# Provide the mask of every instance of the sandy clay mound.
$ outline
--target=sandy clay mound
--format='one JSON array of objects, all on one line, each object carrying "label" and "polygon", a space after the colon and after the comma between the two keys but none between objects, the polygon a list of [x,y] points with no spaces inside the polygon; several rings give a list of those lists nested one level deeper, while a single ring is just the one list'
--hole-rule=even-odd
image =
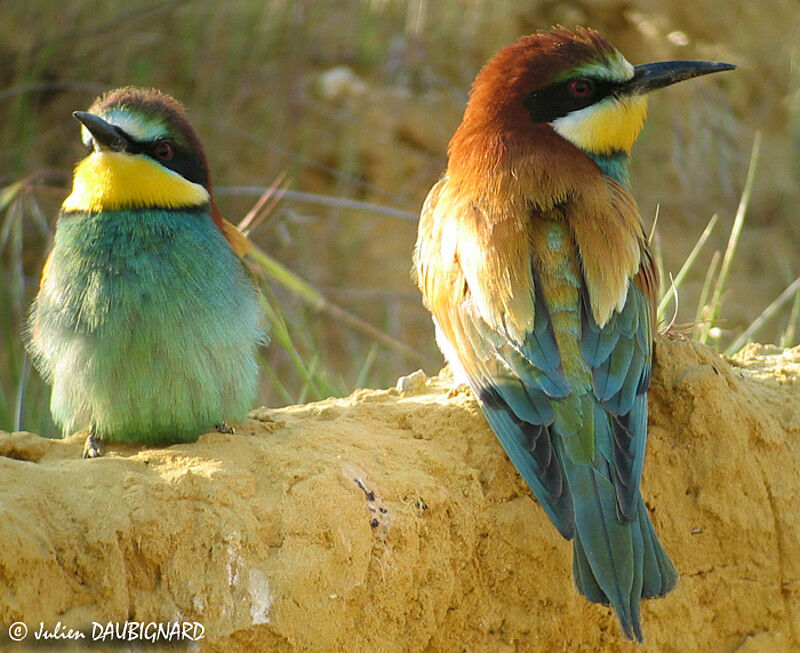
[{"label": "sandy clay mound", "polygon": [[348,398],[274,410],[257,409],[237,435],[207,434],[194,444],[155,449],[112,446],[102,460],[80,461],[83,434],[53,442],[27,433],[0,434],[0,625],[18,621],[84,627],[92,622],[195,620],[205,626],[205,650],[496,651],[528,650],[787,651],[800,649],[800,352],[752,345],[731,361],[692,343],[659,339],[651,399],[651,430],[643,490],[657,530],[680,571],[679,587],[665,599],[644,604],[645,648],[625,642],[609,608],[589,604],[572,589],[570,544],[560,538],[511,466],[466,388],[451,389],[446,375],[428,380],[420,372],[400,381],[401,389],[357,391]]}]

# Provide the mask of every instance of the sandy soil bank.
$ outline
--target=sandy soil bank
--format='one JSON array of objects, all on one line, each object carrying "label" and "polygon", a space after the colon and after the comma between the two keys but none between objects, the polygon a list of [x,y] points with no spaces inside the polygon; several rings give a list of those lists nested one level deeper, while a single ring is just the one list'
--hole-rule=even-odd
[{"label": "sandy soil bank", "polygon": [[83,433],[57,442],[26,433],[0,434],[0,639],[11,621],[90,627],[90,622],[196,620],[205,626],[205,650],[501,651],[522,650],[784,651],[800,649],[800,351],[751,346],[731,361],[693,343],[660,338],[653,380],[649,448],[643,488],[657,531],[681,574],[678,588],[666,598],[642,606],[646,645],[640,649],[624,641],[610,609],[585,602],[571,586],[571,545],[560,538],[506,458],[466,388],[452,389],[446,374],[428,380],[420,372],[401,381],[401,389],[355,391],[350,397],[279,409],[257,409],[236,435],[206,434],[195,444],[156,449],[110,446],[102,460],[80,461]]}]

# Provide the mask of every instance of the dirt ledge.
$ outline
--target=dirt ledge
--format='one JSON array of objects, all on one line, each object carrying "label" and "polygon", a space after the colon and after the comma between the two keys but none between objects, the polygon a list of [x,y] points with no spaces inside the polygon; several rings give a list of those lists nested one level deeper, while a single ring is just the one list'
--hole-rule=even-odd
[{"label": "dirt ledge", "polygon": [[[452,390],[445,375],[428,380],[419,372],[400,381],[401,390],[359,390],[347,398],[273,410],[258,408],[237,435],[206,434],[196,444],[146,449],[112,446],[101,460],[81,461],[82,434],[56,442],[25,433],[0,434],[0,638],[14,621],[84,627],[92,622],[194,620],[205,625],[204,650],[429,651],[472,650],[628,650],[609,609],[584,602],[572,588],[570,548],[556,533],[507,460],[465,388]],[[675,593],[642,606],[647,651],[800,650],[800,350],[752,346],[730,361],[694,343],[660,338],[651,394],[651,426],[644,492],[657,529],[681,576]]]}]

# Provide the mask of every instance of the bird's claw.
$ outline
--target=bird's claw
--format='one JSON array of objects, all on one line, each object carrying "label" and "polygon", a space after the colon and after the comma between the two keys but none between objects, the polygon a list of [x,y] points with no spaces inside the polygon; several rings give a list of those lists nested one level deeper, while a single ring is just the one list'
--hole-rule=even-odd
[{"label": "bird's claw", "polygon": [[103,444],[101,439],[97,436],[93,426],[85,442],[82,454],[82,459],[88,459],[101,457],[103,454]]}]

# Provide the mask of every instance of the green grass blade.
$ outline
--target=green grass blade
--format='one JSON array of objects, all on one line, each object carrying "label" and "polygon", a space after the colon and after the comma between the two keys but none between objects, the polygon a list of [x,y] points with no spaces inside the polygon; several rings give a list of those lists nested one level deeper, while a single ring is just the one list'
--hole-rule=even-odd
[{"label": "green grass blade", "polygon": [[[684,262],[678,274],[672,282],[672,287],[677,293],[686,275],[693,265],[702,248],[705,244],[718,220],[718,214],[713,214],[705,229],[696,242],[691,252]],[[669,289],[667,289],[658,306],[657,311],[657,320],[662,321],[664,313],[670,301],[676,294]]]},{"label": "green grass blade", "polygon": [[[699,299],[694,321],[698,324],[704,324],[708,317],[708,307],[707,303],[712,283],[721,259],[721,252],[715,251],[706,274]],[[698,334],[698,341],[700,335]]]},{"label": "green grass blade", "polygon": [[755,135],[746,180],[721,266],[719,276],[712,296],[708,318],[701,332],[699,340],[703,345],[707,342],[710,330],[720,313],[723,294],[744,221],[751,197],[761,142],[761,134],[757,131]]},{"label": "green grass blade", "polygon": [[783,348],[791,347],[796,342],[797,328],[800,323],[800,292],[795,295],[786,328],[781,335],[779,345]]},{"label": "green grass blade", "polygon": [[377,343],[373,343],[369,350],[365,359],[358,373],[355,384],[355,388],[361,388],[365,386],[369,375],[372,369],[377,356],[378,346],[377,348]]},{"label": "green grass blade", "polygon": [[316,309],[322,310],[326,302],[324,296],[312,286],[304,280],[254,245],[247,256],[254,261],[263,272]]},{"label": "green grass blade", "polygon": [[728,356],[732,355],[741,349],[758,330],[796,293],[800,290],[800,277],[798,277],[772,302],[726,350],[724,353]]},{"label": "green grass blade", "polygon": [[429,362],[416,351],[405,344],[331,302],[320,292],[303,279],[255,246],[247,254],[264,273],[285,287],[294,294],[308,303],[316,310],[326,312],[332,317],[365,334],[386,346],[402,354],[407,358],[419,365],[426,366]]},{"label": "green grass blade", "polygon": [[[303,379],[305,384],[311,388],[316,398],[322,398],[323,393],[312,371],[302,358],[293,341],[287,324],[282,314],[275,308],[277,304],[273,295],[272,302],[265,295],[261,300],[267,317],[271,325],[271,339],[284,349],[289,356],[292,363]],[[268,289],[262,287],[264,291]]]},{"label": "green grass blade", "polygon": [[270,382],[285,404],[290,405],[294,403],[294,399],[273,369],[262,357],[262,362],[260,368]]},{"label": "green grass blade", "polygon": [[24,408],[25,395],[29,373],[30,362],[27,355],[23,355],[23,359],[21,369],[17,390],[15,419],[14,430],[17,431],[21,430],[24,422],[23,410]]}]

